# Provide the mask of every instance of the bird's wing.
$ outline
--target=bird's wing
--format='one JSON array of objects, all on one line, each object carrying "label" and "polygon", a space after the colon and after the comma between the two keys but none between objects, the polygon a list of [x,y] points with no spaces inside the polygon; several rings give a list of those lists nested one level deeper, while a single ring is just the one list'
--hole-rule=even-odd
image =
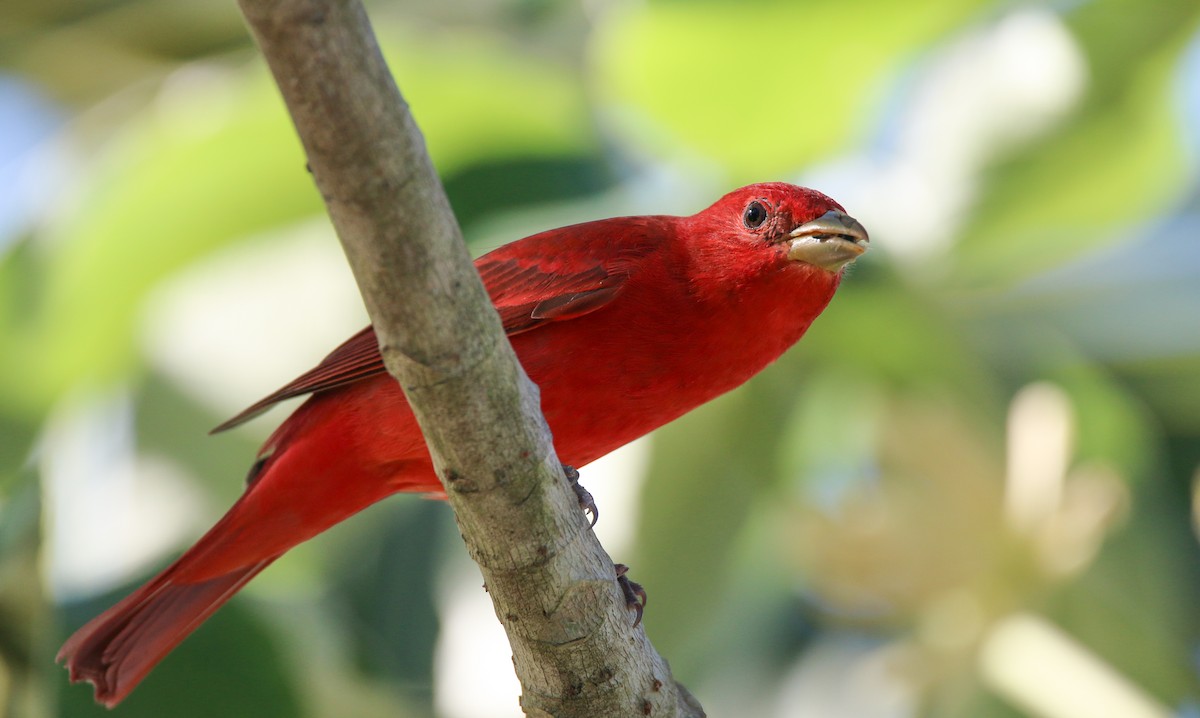
[{"label": "bird's wing", "polygon": [[335,349],[316,366],[213,429],[210,433],[221,432],[251,420],[277,403],[301,395],[335,388],[361,380],[385,371],[373,327],[367,326]]},{"label": "bird's wing", "polygon": [[[646,231],[647,222],[658,218],[639,217],[608,220],[545,232],[505,246],[476,260],[476,266],[508,336],[524,333],[551,322],[574,318],[598,310],[614,299],[638,265],[638,260],[653,251],[657,243],[651,239],[654,233]],[[221,432],[247,422],[279,402],[302,395],[333,389],[386,372],[374,330],[370,325],[339,346],[312,369],[213,429],[211,433]]]}]

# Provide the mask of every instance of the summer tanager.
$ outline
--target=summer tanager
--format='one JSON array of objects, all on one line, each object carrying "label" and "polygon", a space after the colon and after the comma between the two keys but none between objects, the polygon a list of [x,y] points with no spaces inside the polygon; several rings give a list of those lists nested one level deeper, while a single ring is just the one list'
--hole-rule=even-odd
[{"label": "summer tanager", "polygon": [[[835,294],[845,267],[868,248],[867,232],[835,202],[819,192],[783,183],[765,183],[737,189],[695,216],[623,216],[546,231],[504,246],[476,260],[476,266],[526,373],[540,388],[543,409],[560,461],[579,468],[745,382],[797,342]],[[179,559],[125,599],[78,630],[60,649],[72,679],[93,681],[96,699],[111,707],[121,701],[167,653],[251,579],[289,549],[395,492],[442,492],[419,428],[399,386],[386,372],[370,326],[334,350],[319,365],[224,424],[218,430],[240,424],[287,397],[312,394],[267,440],[250,472],[244,494],[216,524]]]}]

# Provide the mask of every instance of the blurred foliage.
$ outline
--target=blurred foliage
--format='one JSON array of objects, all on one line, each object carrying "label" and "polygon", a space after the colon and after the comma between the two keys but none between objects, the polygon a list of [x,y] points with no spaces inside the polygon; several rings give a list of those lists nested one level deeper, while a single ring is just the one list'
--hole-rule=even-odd
[{"label": "blurred foliage", "polygon": [[1086,58],[1090,73],[1088,93],[1071,118],[1021,152],[999,162],[990,170],[987,189],[964,232],[964,250],[957,255],[959,281],[969,284],[1020,280],[1033,271],[1046,269],[1116,237],[1131,224],[1143,222],[1178,202],[1187,190],[1192,169],[1184,162],[1178,125],[1182,122],[1169,95],[1181,52],[1194,37],[1198,12],[1194,3],[1186,1],[1156,3],[1153,12],[1141,12],[1134,3],[1110,1],[1088,3],[1064,19]]},{"label": "blurred foliage", "polygon": [[[634,121],[654,126],[649,134],[640,126],[630,131],[648,153],[677,155],[680,144],[723,166],[733,183],[744,184],[789,171],[843,148],[865,129],[863,120],[878,103],[874,95],[897,65],[897,58],[916,51],[973,16],[984,2],[937,2],[914,8],[879,0],[857,3],[852,13],[841,3],[826,1],[797,3],[780,0],[756,3],[706,2],[698,12],[694,3],[672,2],[619,6],[601,22],[593,49],[599,81],[604,83],[617,112],[636,107]],[[872,18],[867,24],[852,21],[859,14]],[[788,77],[799,64],[804,72]]]},{"label": "blurred foliage", "polygon": [[[1200,171],[1199,5],[1192,0],[1094,0],[1045,6],[941,0],[920,4],[806,2],[458,0],[371,5],[383,48],[416,115],[468,236],[477,243],[605,213],[694,211],[735,185],[774,178],[819,184],[870,227],[875,245],[801,344],[755,380],[657,433],[637,512],[633,575],[648,588],[647,632],[712,715],[909,716],[1067,716],[1039,706],[1035,685],[1006,683],[992,653],[1012,616],[1041,615],[1123,680],[1055,688],[1080,697],[1127,685],[1152,715],[1197,714],[1200,574],[1191,507],[1200,447]],[[54,500],[66,435],[131,427],[133,445],[94,451],[76,472],[111,473],[112,453],[166,462],[200,498],[194,512],[211,519],[234,498],[265,425],[209,442],[202,435],[228,409],[154,354],[147,315],[164,287],[209,258],[311,222],[322,210],[285,112],[233,6],[155,0],[10,0],[0,12],[0,91],[0,180],[27,198],[0,225],[0,702],[7,717],[79,716],[103,713],[51,663],[61,639],[150,573],[144,564],[83,597],[64,587],[61,538],[108,540],[129,511],[72,526]],[[118,710],[116,715],[434,715],[445,572],[460,550],[444,505],[408,499],[375,507],[283,560],[191,637]],[[964,108],[922,105],[950,57],[1019,15],[1061,34],[1083,71],[1079,95],[1056,91],[1066,109],[1023,135],[945,140],[975,153],[960,184],[929,188],[930,205],[885,212],[888,197],[855,192],[902,162],[903,126],[933,126]],[[1064,445],[1029,449],[1020,406],[1029,396],[1052,396],[1045,418],[1069,435]],[[1030,519],[1013,506],[1017,468],[1032,450],[1051,484]],[[948,245],[919,253],[904,243],[905,225],[929,215],[951,229]],[[58,118],[18,114],[12,92],[41,98]],[[209,372],[237,372],[213,352],[192,358]],[[1022,659],[1053,680],[1061,669],[1034,652]],[[155,547],[158,563],[199,525]],[[95,397],[115,395],[132,407],[132,420]],[[99,404],[105,427],[88,424],[79,407]],[[282,278],[320,292],[321,276]],[[968,201],[945,211],[934,200],[962,194]],[[1031,44],[1020,56],[1048,63]]]}]

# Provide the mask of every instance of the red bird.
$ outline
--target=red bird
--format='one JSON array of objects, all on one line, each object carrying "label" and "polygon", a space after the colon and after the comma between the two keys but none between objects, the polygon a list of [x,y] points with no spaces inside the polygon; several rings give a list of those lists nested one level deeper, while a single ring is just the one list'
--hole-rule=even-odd
[{"label": "red bird", "polygon": [[[525,371],[540,388],[543,408],[561,462],[581,467],[745,382],[796,343],[833,297],[845,267],[868,248],[868,234],[839,204],[819,192],[783,183],[766,183],[737,189],[697,215],[611,218],[547,231],[498,248],[475,263]],[[289,549],[395,492],[441,493],[421,432],[397,383],[386,373],[371,326],[332,351],[319,365],[216,429],[230,429],[289,397],[312,394],[267,440],[250,472],[244,494],[213,527],[172,565],[70,637],[59,652],[74,680],[92,681],[97,701],[114,707],[183,639],[251,579]]]}]

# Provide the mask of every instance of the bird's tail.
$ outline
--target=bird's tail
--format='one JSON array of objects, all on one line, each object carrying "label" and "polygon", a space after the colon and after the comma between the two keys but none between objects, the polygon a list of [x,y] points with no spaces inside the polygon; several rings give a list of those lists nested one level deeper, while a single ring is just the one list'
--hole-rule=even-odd
[{"label": "bird's tail", "polygon": [[[247,481],[246,491],[222,518],[172,565],[70,637],[57,657],[66,663],[73,681],[86,680],[94,683],[96,700],[111,707],[125,698],[153,667],[250,580],[289,549],[397,491],[425,491],[442,487],[427,460],[408,459],[423,449],[418,428],[409,418],[397,431],[393,425],[362,416],[366,402],[344,394],[322,394],[309,399],[272,435]],[[392,427],[378,434],[356,435],[357,428],[379,424]],[[385,441],[389,442],[381,453],[387,459],[379,460],[369,449],[372,441]]]},{"label": "bird's tail", "polygon": [[275,560],[275,556],[212,578],[192,583],[176,580],[177,567],[189,558],[186,553],[182,558],[132,594],[75,632],[60,649],[56,660],[65,661],[72,682],[88,680],[95,686],[95,699],[111,708],[124,699],[158,662],[258,573]]}]

